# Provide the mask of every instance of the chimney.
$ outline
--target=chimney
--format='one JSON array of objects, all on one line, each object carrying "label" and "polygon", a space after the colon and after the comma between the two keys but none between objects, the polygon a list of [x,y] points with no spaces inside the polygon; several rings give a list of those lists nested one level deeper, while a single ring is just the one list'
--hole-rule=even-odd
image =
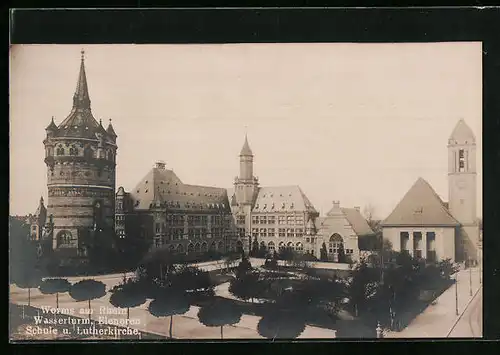
[{"label": "chimney", "polygon": [[340,208],[340,201],[336,200],[334,201],[333,202],[333,207],[336,208]]},{"label": "chimney", "polygon": [[155,168],[163,170],[165,170],[166,164],[164,161],[158,161],[156,162],[155,163]]},{"label": "chimney", "polygon": [[354,209],[359,212],[360,212],[360,206],[355,206]]}]

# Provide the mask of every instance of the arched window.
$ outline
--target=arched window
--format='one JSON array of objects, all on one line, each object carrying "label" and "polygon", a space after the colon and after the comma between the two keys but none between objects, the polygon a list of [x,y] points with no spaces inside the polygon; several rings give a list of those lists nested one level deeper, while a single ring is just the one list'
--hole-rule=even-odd
[{"label": "arched window", "polygon": [[168,249],[170,252],[174,252],[174,248],[175,249],[174,245],[170,245],[168,248]]},{"label": "arched window", "polygon": [[285,245],[284,242],[280,242],[278,248],[280,251],[285,249]]},{"label": "arched window", "polygon": [[62,145],[59,145],[57,149],[56,150],[56,154],[59,156],[64,155],[64,147],[63,149]]},{"label": "arched window", "polygon": [[266,249],[266,245],[264,241],[261,241],[260,246],[260,248],[265,250]]},{"label": "arched window", "polygon": [[201,251],[204,252],[206,252],[208,250],[208,246],[206,242],[205,242],[203,243],[202,243],[201,247]]},{"label": "arched window", "polygon": [[211,243],[210,246],[210,250],[214,251],[215,249],[216,251],[217,246],[216,248],[216,244],[215,241]]},{"label": "arched window", "polygon": [[73,145],[72,145],[69,150],[69,154],[72,156],[74,156],[78,155],[78,149]]},{"label": "arched window", "polygon": [[189,253],[194,251],[194,245],[191,243],[190,243],[187,248],[187,252]]},{"label": "arched window", "polygon": [[184,249],[182,245],[180,243],[177,247],[177,252],[179,253],[183,253],[184,251]]},{"label": "arched window", "polygon": [[69,245],[71,242],[72,237],[71,232],[66,230],[63,230],[58,233],[56,238],[57,242],[57,246],[60,247],[65,245]]},{"label": "arched window", "polygon": [[339,234],[335,233],[330,237],[329,242],[328,254],[332,254],[335,260],[338,256],[338,252],[341,247],[343,243],[343,239],[342,238]]},{"label": "arched window", "polygon": [[275,250],[275,246],[274,241],[273,243],[272,241],[268,243],[268,247],[269,251],[273,251]]},{"label": "arched window", "polygon": [[294,248],[293,244],[292,242],[288,242],[287,245],[287,249],[289,250],[293,250]]},{"label": "arched window", "polygon": [[296,245],[296,251],[303,251],[303,246],[301,242],[298,242]]},{"label": "arched window", "polygon": [[196,243],[194,249],[195,252],[200,252],[201,248],[200,244],[198,243]]}]

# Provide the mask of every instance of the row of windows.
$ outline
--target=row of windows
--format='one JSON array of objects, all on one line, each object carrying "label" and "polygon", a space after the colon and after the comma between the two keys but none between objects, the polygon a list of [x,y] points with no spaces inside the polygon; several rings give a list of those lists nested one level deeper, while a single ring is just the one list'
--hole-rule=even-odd
[{"label": "row of windows", "polygon": [[[303,235],[303,229],[295,229],[291,228],[287,229],[283,228],[279,228],[278,231],[278,236],[281,237],[302,237]],[[253,228],[252,231],[252,236],[255,237],[274,237],[275,235],[275,228],[269,228],[267,229],[263,228],[259,229],[257,228]]]},{"label": "row of windows", "polygon": [[[426,244],[424,247],[423,238],[423,232],[413,232],[413,246],[412,250],[421,250],[425,247],[426,250],[435,250],[435,232],[426,232]],[[400,232],[401,250],[409,250],[410,245],[411,247],[409,238],[410,238],[409,232]]]},{"label": "row of windows", "polygon": [[[274,203],[269,204],[269,205],[266,203],[259,206],[259,204],[256,204],[254,208],[254,209],[269,210],[274,210],[277,208]],[[287,208],[287,204],[284,202],[282,202],[280,206],[282,210]],[[294,204],[293,202],[288,205],[289,210],[290,209],[294,209]]]},{"label": "row of windows", "polygon": [[168,230],[164,232],[160,229],[156,229],[156,234],[164,234],[172,238],[172,240],[188,239],[193,238],[197,239],[202,238],[217,238],[223,236],[224,228],[216,228],[214,227],[209,230],[205,228],[197,229],[189,228],[186,235],[184,229],[185,228],[173,228]]},{"label": "row of windows", "polygon": [[[278,224],[285,225],[283,224],[290,225],[303,225],[304,223],[304,217],[302,216],[278,216],[277,221],[278,219]],[[275,216],[252,216],[252,224],[276,224],[276,220]]]}]

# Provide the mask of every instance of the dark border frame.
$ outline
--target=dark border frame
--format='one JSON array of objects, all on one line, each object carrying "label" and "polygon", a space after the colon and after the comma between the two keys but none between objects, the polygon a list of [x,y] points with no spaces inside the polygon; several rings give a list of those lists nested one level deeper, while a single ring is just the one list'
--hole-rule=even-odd
[{"label": "dark border frame", "polygon": [[[86,44],[109,43],[242,43],[255,42],[262,43],[285,42],[362,42],[366,43],[395,42],[481,41],[483,45],[483,214],[485,233],[484,246],[484,339],[500,338],[500,289],[498,285],[500,270],[500,261],[496,253],[500,251],[499,238],[495,232],[499,230],[500,213],[498,208],[500,200],[496,184],[500,181],[500,38],[500,8],[397,8],[333,9],[308,8],[284,9],[269,8],[227,9],[170,9],[32,10],[10,10],[10,44],[33,43]],[[459,351],[467,349],[471,342],[464,342],[453,350]],[[121,345],[108,345],[110,350]],[[19,349],[23,354],[28,349]]]}]

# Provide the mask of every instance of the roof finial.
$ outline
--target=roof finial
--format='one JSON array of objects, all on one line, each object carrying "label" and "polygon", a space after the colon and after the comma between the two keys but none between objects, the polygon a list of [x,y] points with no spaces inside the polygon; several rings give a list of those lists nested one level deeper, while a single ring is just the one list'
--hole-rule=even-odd
[{"label": "roof finial", "polygon": [[85,52],[83,48],[81,51],[81,60],[84,61],[84,58]]},{"label": "roof finial", "polygon": [[99,123],[102,127],[102,119],[99,119]]}]

